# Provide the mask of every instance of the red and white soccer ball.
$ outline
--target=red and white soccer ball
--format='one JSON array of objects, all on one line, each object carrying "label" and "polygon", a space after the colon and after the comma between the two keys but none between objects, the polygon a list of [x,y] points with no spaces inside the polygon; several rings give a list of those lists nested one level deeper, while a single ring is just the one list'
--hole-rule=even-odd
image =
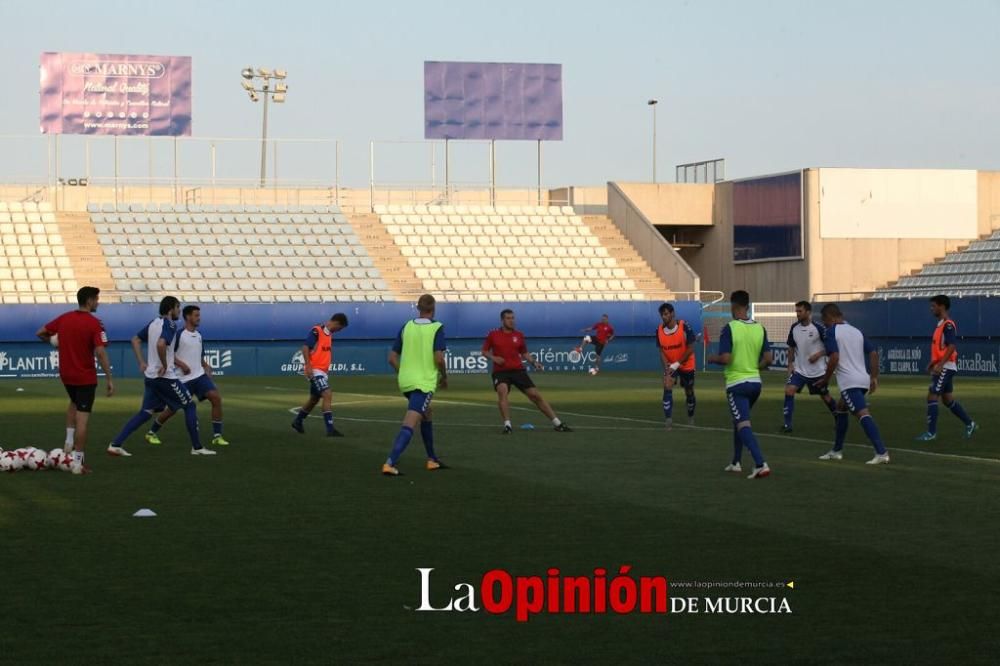
[{"label": "red and white soccer ball", "polygon": [[14,452],[5,452],[0,455],[0,472],[14,472],[13,466]]},{"label": "red and white soccer ball", "polygon": [[27,449],[17,449],[13,451],[12,463],[13,462],[11,471],[19,471],[25,467],[28,453]]},{"label": "red and white soccer ball", "polygon": [[46,469],[46,463],[48,459],[48,454],[43,450],[35,448],[29,448],[26,460],[26,467],[30,470],[37,471]]},{"label": "red and white soccer ball", "polygon": [[57,469],[64,454],[63,448],[58,448],[56,449],[52,449],[48,454],[46,465],[46,469]]},{"label": "red and white soccer ball", "polygon": [[72,453],[62,452],[62,454],[57,465],[57,469],[68,472],[71,471],[72,461],[73,463],[73,457]]}]

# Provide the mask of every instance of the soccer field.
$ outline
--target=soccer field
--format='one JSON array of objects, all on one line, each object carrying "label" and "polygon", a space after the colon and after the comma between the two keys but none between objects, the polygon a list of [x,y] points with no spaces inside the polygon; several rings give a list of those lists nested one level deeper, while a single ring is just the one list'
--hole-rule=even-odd
[{"label": "soccer field", "polygon": [[[753,420],[773,475],[756,481],[723,472],[733,441],[719,374],[698,375],[698,426],[663,431],[658,375],[607,373],[597,377],[563,374],[535,375],[543,394],[576,432],[558,433],[519,395],[513,436],[503,436],[487,376],[459,376],[435,400],[436,448],[451,469],[427,473],[418,435],[402,459],[399,479],[379,475],[405,406],[390,377],[334,377],[335,417],[345,439],[325,439],[321,418],[310,418],[304,437],[290,430],[291,411],[307,394],[301,378],[221,379],[230,445],[213,458],[192,457],[180,418],[163,429],[163,446],[148,446],[137,433],[127,445],[133,458],[108,458],[103,447],[139,405],[141,384],[121,380],[116,397],[97,401],[87,456],[93,475],[21,472],[0,476],[1,663],[117,663],[459,662],[880,663],[995,663],[1000,586],[997,519],[1000,514],[1000,418],[995,411],[996,382],[959,377],[955,393],[982,427],[971,442],[961,438],[961,423],[943,409],[937,442],[913,442],[924,425],[925,378],[886,378],[871,405],[893,459],[889,466],[865,466],[873,451],[853,419],[843,462],[817,461],[830,446],[833,421],[816,397],[798,396],[794,435],[779,435],[783,374],[770,374]],[[549,567],[577,577],[605,567],[612,578],[624,564],[638,576],[667,576],[672,597],[774,597],[786,599],[792,613],[545,614],[517,623],[513,613],[422,612],[419,568],[431,568],[431,602],[444,607],[459,583],[478,584],[490,569],[545,577]],[[0,382],[0,447],[60,447],[66,398],[57,379]],[[795,582],[771,589],[681,587],[687,582]],[[207,404],[200,409],[203,435],[210,432]],[[132,518],[138,508],[151,508],[158,518]],[[683,424],[683,393],[679,391],[675,421]]]}]

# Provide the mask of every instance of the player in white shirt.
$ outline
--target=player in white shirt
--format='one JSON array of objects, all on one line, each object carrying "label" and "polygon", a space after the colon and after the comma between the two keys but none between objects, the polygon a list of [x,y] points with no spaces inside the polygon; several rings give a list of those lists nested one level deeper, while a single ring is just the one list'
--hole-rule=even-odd
[{"label": "player in white shirt", "polygon": [[[200,307],[193,305],[183,307],[182,315],[186,326],[176,335],[174,346],[176,367],[181,371],[180,380],[184,383],[189,392],[201,402],[207,399],[212,407],[213,446],[226,446],[230,444],[223,436],[223,422],[222,399],[219,391],[212,379],[212,368],[205,360],[203,354],[203,339],[198,329],[200,325]],[[173,415],[174,411],[167,409],[156,419],[145,437],[147,442],[157,445],[162,443],[157,433]]]},{"label": "player in white shirt", "polygon": [[[159,317],[154,319],[131,339],[132,345],[140,370],[145,377],[145,392],[140,410],[126,424],[107,449],[109,455],[127,457],[132,455],[123,448],[124,441],[155,414],[168,408],[172,411],[184,411],[186,425],[192,446],[191,455],[215,455],[216,452],[205,448],[201,445],[199,436],[196,403],[185,385],[178,378],[174,345],[177,329],[176,323],[181,311],[179,299],[169,296],[162,299],[159,306]],[[141,348],[143,342],[147,343],[147,352],[144,359]]]},{"label": "player in white shirt", "polygon": [[821,456],[821,460],[839,460],[843,458],[842,450],[848,427],[848,411],[857,418],[876,451],[876,456],[866,463],[871,465],[888,464],[891,459],[883,443],[877,426],[867,407],[866,394],[874,394],[878,386],[879,362],[878,354],[860,330],[844,322],[842,311],[833,303],[824,306],[821,312],[824,324],[827,328],[825,342],[828,359],[826,372],[818,383],[826,387],[831,377],[836,374],[838,387],[841,395],[835,416],[836,434],[834,448]]},{"label": "player in white shirt", "polygon": [[808,301],[802,300],[795,304],[797,320],[790,330],[787,338],[788,354],[788,378],[786,383],[783,413],[784,421],[781,432],[789,433],[793,431],[792,425],[795,395],[807,386],[810,395],[819,395],[831,413],[835,413],[836,402],[830,395],[827,386],[816,386],[817,381],[824,376],[827,368],[826,353],[824,341],[826,328],[812,320],[812,307]]}]

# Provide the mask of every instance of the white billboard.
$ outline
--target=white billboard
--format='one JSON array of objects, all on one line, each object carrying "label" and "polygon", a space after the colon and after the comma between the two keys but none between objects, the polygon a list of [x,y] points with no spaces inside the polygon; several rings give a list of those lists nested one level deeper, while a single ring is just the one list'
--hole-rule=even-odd
[{"label": "white billboard", "polygon": [[822,238],[911,239],[972,239],[978,237],[977,218],[977,172],[973,170],[926,170],[821,168],[819,172],[820,204],[820,233]]}]

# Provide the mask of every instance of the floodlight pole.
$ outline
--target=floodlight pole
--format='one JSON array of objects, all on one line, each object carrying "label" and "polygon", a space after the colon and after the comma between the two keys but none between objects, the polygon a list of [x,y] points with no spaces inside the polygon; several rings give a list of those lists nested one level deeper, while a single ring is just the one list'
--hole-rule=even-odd
[{"label": "floodlight pole", "polygon": [[540,138],[537,141],[537,205],[542,206],[542,201],[542,142]]},{"label": "floodlight pole", "polygon": [[659,101],[655,99],[651,99],[646,103],[652,107],[652,181],[654,184],[657,182],[656,167],[656,107]]},{"label": "floodlight pole", "polygon": [[495,140],[491,139],[489,146],[489,152],[490,190],[490,205],[495,207],[496,203],[496,171],[495,148]]},{"label": "floodlight pole", "polygon": [[266,173],[266,155],[268,106],[269,96],[269,83],[266,79],[263,86],[263,126],[262,131],[261,154],[260,185],[261,188],[265,187]]}]

